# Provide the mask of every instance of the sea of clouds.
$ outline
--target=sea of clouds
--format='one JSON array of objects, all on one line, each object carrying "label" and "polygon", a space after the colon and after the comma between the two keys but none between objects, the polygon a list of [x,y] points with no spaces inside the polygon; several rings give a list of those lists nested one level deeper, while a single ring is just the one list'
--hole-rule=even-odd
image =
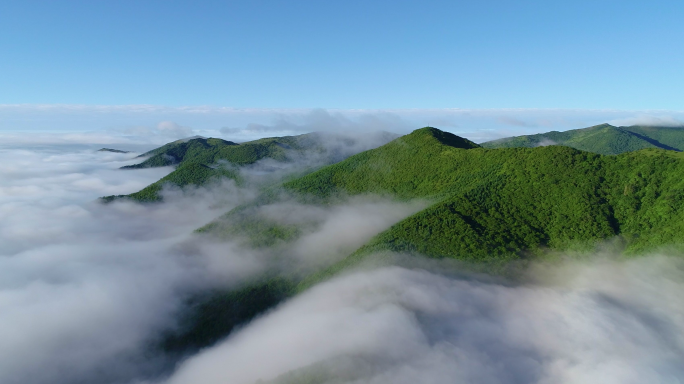
[{"label": "sea of clouds", "polygon": [[[230,180],[214,183],[208,188],[167,189],[164,193],[165,203],[144,205],[123,200],[104,205],[96,200],[100,196],[135,192],[169,173],[171,168],[120,170],[121,166],[139,162],[135,153],[124,154],[75,149],[73,145],[42,145],[39,149],[0,148],[0,314],[0,383],[21,383],[129,382],[162,373],[173,363],[149,350],[163,330],[173,329],[186,298],[203,291],[234,286],[271,268],[274,255],[235,244],[198,241],[193,231],[234,207],[254,197],[261,178],[246,188],[239,188]],[[317,225],[286,250],[292,261],[287,270],[295,270],[304,265],[320,265],[320,255],[324,248],[329,262],[361,245],[372,236],[419,209],[422,205],[398,203],[372,198],[353,200],[335,207],[298,209],[297,213],[313,220]],[[263,211],[272,219],[292,219],[293,203],[282,202]],[[328,158],[296,158],[294,171],[313,165],[315,161]],[[353,142],[344,150],[359,150],[358,143]],[[250,175],[261,168],[258,164],[246,170]]]},{"label": "sea of clouds", "polygon": [[592,262],[573,262],[533,268],[525,282],[512,285],[476,276],[448,276],[438,263],[422,268],[389,267],[352,273],[319,285],[286,303],[221,343],[184,362],[167,383],[252,383],[264,381],[282,383],[308,382],[315,377],[318,382],[341,383],[680,383],[684,377],[684,309],[681,298],[684,293],[684,263],[680,258],[654,257],[625,261],[603,259]]},{"label": "sea of clouds", "polygon": [[[135,153],[123,154],[77,149],[73,146],[47,145],[31,149],[14,147],[0,150],[0,367],[0,383],[254,383],[260,381],[286,383],[313,377],[329,383],[627,383],[684,382],[684,264],[681,259],[662,256],[625,260],[608,257],[533,266],[515,282],[459,271],[458,265],[438,261],[360,269],[318,285],[271,310],[218,343],[178,362],[150,348],[162,331],[174,328],[188,296],[211,289],[234,287],[270,268],[274,257],[267,251],[246,248],[243,243],[198,242],[192,231],[256,195],[257,191],[225,181],[206,188],[166,191],[164,204],[144,205],[123,201],[105,205],[95,201],[100,196],[135,192],[171,171],[170,167],[125,171],[117,168],[134,163]],[[260,208],[258,214],[283,223],[314,222],[318,224],[292,244],[278,250],[280,262],[284,253],[295,269],[304,266],[321,267],[339,259],[394,223],[424,207],[428,202],[401,203],[367,195],[330,207],[308,207],[290,200]]]}]

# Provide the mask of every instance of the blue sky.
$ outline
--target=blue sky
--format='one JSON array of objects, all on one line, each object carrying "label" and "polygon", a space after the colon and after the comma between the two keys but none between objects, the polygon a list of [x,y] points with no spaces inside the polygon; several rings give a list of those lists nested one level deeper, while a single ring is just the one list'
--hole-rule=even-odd
[{"label": "blue sky", "polygon": [[642,120],[680,123],[684,118],[681,91],[684,87],[684,23],[684,1],[302,1],[0,1],[0,130],[122,130],[155,127],[165,121],[202,131],[246,130],[253,125],[283,127],[282,121],[308,128],[307,115],[322,108],[335,116],[383,123],[370,127],[385,129],[394,122],[398,132],[428,124],[483,140],[504,135],[579,128],[608,121]]},{"label": "blue sky", "polygon": [[0,5],[0,103],[114,104],[195,105],[274,108],[569,108],[680,109],[684,82],[684,25],[684,1],[337,1],[1,1]]}]

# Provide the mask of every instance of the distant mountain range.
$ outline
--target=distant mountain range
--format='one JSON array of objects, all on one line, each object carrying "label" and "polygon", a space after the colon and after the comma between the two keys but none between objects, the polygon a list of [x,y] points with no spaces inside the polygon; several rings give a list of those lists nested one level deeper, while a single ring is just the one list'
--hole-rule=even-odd
[{"label": "distant mountain range", "polygon": [[544,133],[505,138],[487,142],[480,144],[485,148],[533,147],[551,145],[562,145],[586,151],[607,155],[614,155],[626,152],[649,148],[655,148],[680,151],[684,151],[684,127],[624,126],[618,127],[607,124],[561,132],[555,131]]}]

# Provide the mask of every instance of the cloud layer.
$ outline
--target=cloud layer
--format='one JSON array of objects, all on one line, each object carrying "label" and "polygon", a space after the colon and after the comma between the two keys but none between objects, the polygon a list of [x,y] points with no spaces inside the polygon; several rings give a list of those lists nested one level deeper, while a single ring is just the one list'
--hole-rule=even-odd
[{"label": "cloud layer", "polygon": [[385,383],[616,383],[678,382],[684,379],[684,306],[679,299],[684,293],[684,264],[681,259],[654,257],[620,262],[606,260],[593,263],[575,263],[536,270],[525,285],[506,285],[470,278],[456,278],[424,270],[393,267],[348,275],[318,286],[282,306],[217,346],[205,351],[184,363],[167,384],[204,383],[252,383],[262,380],[286,383],[315,377],[322,382]]},{"label": "cloud layer", "polygon": [[114,193],[131,193],[168,173],[170,169],[152,169],[130,172],[118,170],[119,166],[129,164],[133,155],[86,151],[82,152],[6,150],[0,152],[0,212],[3,219],[0,223],[0,325],[0,383],[65,383],[83,381],[111,382],[158,370],[164,362],[143,358],[145,345],[157,330],[171,326],[183,292],[189,292],[206,278],[206,259],[189,259],[172,248],[200,226],[239,201],[239,194],[231,194],[233,201],[215,198],[207,191],[197,203],[181,197],[169,205],[149,206],[127,203],[116,203],[105,206],[94,201],[98,196]]},{"label": "cloud layer", "polygon": [[261,137],[299,134],[314,131],[327,131],[331,132],[383,130],[403,134],[424,126],[433,126],[479,142],[510,136],[582,128],[607,122],[618,125],[649,124],[680,126],[684,120],[684,111],[671,110],[561,109],[507,108],[481,109],[459,108],[424,109],[310,109],[238,108],[203,106],[172,107],[148,105],[6,105],[0,105],[0,136],[4,143],[12,142],[31,143],[28,137],[15,132],[42,132],[37,136],[32,138],[33,142],[56,143],[61,140],[76,141],[76,137],[63,138],[64,133],[77,134],[92,141],[97,139],[129,145],[144,142],[159,144],[170,138],[177,139],[184,135],[200,135],[208,137],[220,137],[234,141],[247,141]]},{"label": "cloud layer", "polygon": [[[134,192],[170,172],[170,167],[129,171],[117,168],[136,162],[135,153],[121,154],[108,152],[78,151],[58,147],[41,150],[11,149],[0,150],[0,264],[0,374],[1,383],[129,382],[159,375],[174,361],[150,347],[164,330],[173,329],[187,297],[206,290],[232,287],[273,267],[276,258],[282,263],[282,271],[288,273],[309,265],[324,265],[349,252],[375,234],[418,209],[418,205],[394,203],[373,199],[354,200],[336,207],[303,209],[297,212],[313,219],[316,225],[305,232],[298,242],[272,251],[253,250],[236,243],[215,243],[193,236],[192,231],[239,204],[252,199],[257,191],[237,187],[230,181],[216,182],[208,188],[167,189],[164,204],[143,205],[122,201],[104,205],[94,201],[99,196]],[[271,219],[282,219],[289,203],[269,208]]]}]

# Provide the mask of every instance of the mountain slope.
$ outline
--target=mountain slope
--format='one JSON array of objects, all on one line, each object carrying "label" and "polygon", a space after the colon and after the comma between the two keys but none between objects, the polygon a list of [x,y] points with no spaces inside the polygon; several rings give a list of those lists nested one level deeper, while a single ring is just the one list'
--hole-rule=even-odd
[{"label": "mountain slope", "polygon": [[[366,193],[388,194],[400,198],[428,197],[439,194],[450,188],[454,188],[463,175],[452,172],[456,167],[469,165],[454,162],[454,156],[467,150],[478,149],[478,145],[468,140],[427,126],[395,140],[379,148],[361,153],[341,162],[283,185],[286,190],[321,197],[328,197],[337,193],[355,194]],[[467,178],[472,178],[489,170],[472,168]]]},{"label": "mountain slope", "polygon": [[643,139],[650,142],[655,141],[654,145],[666,149],[684,151],[684,127],[667,127],[645,126],[630,126],[621,128]]},{"label": "mountain slope", "polygon": [[176,170],[154,183],[137,192],[127,195],[121,195],[107,196],[100,198],[104,202],[110,202],[117,199],[126,198],[130,198],[142,202],[151,202],[160,201],[161,197],[160,193],[166,184],[182,187],[190,185],[202,185],[212,180],[217,180],[223,178],[235,180],[238,185],[242,183],[242,179],[236,171],[228,169],[224,167],[210,167],[203,164],[190,162],[179,165]]},{"label": "mountain slope", "polygon": [[[473,149],[465,151],[442,148],[444,154],[454,157],[453,163],[462,167],[425,162],[430,156],[419,155],[413,160],[425,165],[425,172],[412,174],[423,191],[428,190],[423,185],[426,181],[435,184],[435,197],[440,200],[426,209],[399,222],[338,263],[305,279],[298,287],[298,292],[361,261],[371,255],[388,252],[405,252],[440,258],[445,257],[478,262],[490,272],[505,266],[507,261],[544,254],[549,250],[567,250],[590,251],[603,242],[609,240],[629,254],[642,254],[669,247],[680,249],[684,246],[684,162],[682,154],[670,151],[649,149],[612,156],[603,156],[559,146],[536,148],[517,148],[494,150]],[[329,175],[329,167],[305,177],[311,181],[321,177],[329,180],[344,179],[342,174]],[[433,173],[448,174],[456,185],[446,188],[430,179]],[[300,185],[301,179],[289,185],[306,192],[313,189]],[[378,193],[377,183],[368,183],[374,186],[366,192]],[[413,188],[416,195],[422,194],[418,188]],[[357,188],[354,193],[366,193]]]},{"label": "mountain slope", "polygon": [[660,246],[684,243],[684,206],[684,183],[680,176],[684,170],[684,161],[662,154],[650,155],[638,153],[611,158],[602,157],[592,158],[582,152],[556,148],[533,150],[556,158],[555,163],[539,161],[545,156],[511,159],[507,166],[508,172],[500,174],[496,180],[487,181],[468,191],[451,196],[422,212],[399,223],[367,245],[365,251],[391,250],[416,252],[431,256],[481,260],[494,257],[518,257],[536,251],[539,247],[563,250],[588,247],[600,240],[620,235],[628,252],[636,253],[656,249]]},{"label": "mountain slope", "polygon": [[487,142],[480,144],[485,148],[493,148],[534,147],[548,145],[562,145],[586,151],[607,155],[613,155],[648,148],[655,148],[680,151],[684,150],[684,129],[667,127],[643,127],[639,126],[625,127],[617,127],[607,124],[603,124],[591,127],[561,132],[554,131],[545,133],[505,138]]},{"label": "mountain slope", "polygon": [[684,241],[684,177],[684,162],[677,153],[660,150],[646,150],[615,156],[603,156],[560,146],[489,150],[470,145],[468,149],[451,146],[437,139],[435,129],[422,129],[379,148],[362,153],[283,185],[289,193],[326,199],[339,195],[379,194],[401,199],[428,198],[438,201],[432,206],[397,224],[386,233],[380,235],[369,246],[399,251],[416,251],[433,256],[445,256],[461,258],[519,257],[540,247],[565,249],[618,235],[625,239],[627,249],[635,252]]},{"label": "mountain slope", "polygon": [[122,169],[135,169],[168,166],[178,167],[165,177],[140,191],[129,195],[106,196],[102,200],[106,202],[121,198],[129,198],[143,202],[159,201],[163,198],[159,194],[165,183],[178,186],[195,185],[202,185],[211,180],[219,178],[230,178],[239,183],[243,181],[239,176],[240,167],[251,165],[261,160],[269,159],[292,168],[286,171],[283,167],[265,167],[261,173],[267,173],[273,169],[281,171],[280,177],[290,173],[309,171],[314,168],[340,161],[352,154],[383,144],[395,138],[394,134],[383,132],[373,133],[358,137],[345,136],[319,132],[296,136],[272,137],[239,144],[221,139],[199,137],[180,140],[170,143],[139,156],[149,158],[138,164],[122,167]]},{"label": "mountain slope", "polygon": [[288,151],[322,150],[316,133],[297,136],[266,138],[240,144],[216,138],[195,138],[175,141],[141,155],[150,157],[139,164],[122,167],[124,169],[130,169],[165,166],[192,162],[206,164],[215,164],[219,159],[238,165],[250,164],[264,158],[270,158],[281,161],[286,159]]}]

